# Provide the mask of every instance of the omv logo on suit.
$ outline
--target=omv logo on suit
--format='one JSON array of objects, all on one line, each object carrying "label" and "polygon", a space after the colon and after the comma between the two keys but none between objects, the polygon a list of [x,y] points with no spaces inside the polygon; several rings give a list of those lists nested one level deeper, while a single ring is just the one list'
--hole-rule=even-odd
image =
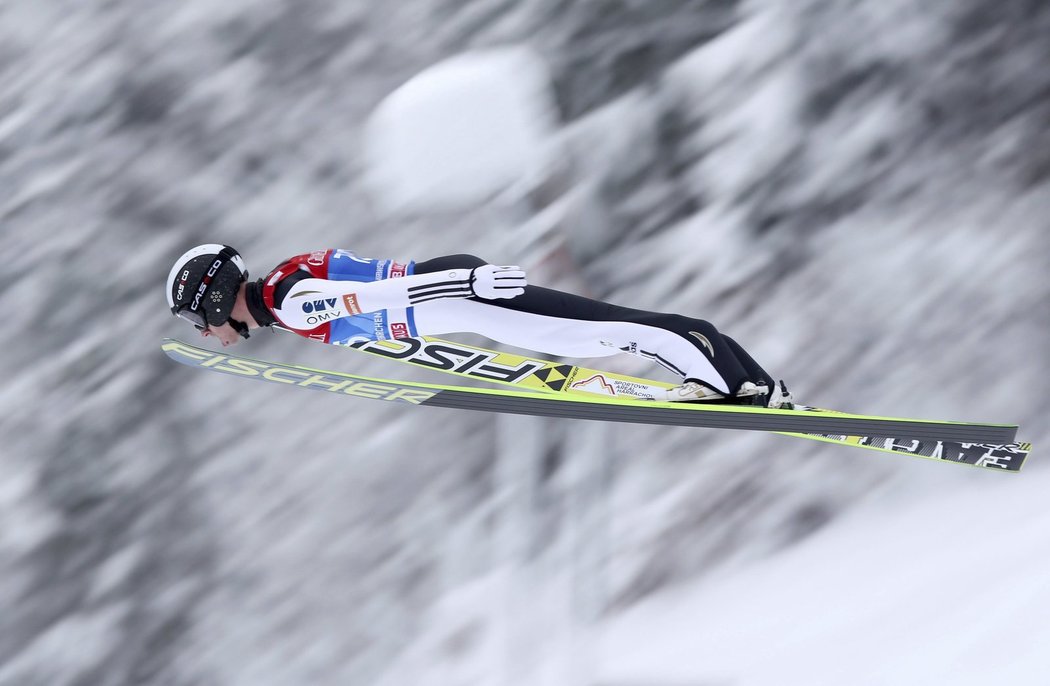
[{"label": "omv logo on suit", "polygon": [[301,306],[302,310],[306,315],[306,322],[312,326],[316,326],[322,323],[339,318],[343,313],[341,308],[337,306],[338,298],[324,298],[326,299],[315,300],[304,302]]},{"label": "omv logo on suit", "polygon": [[309,301],[302,304],[302,311],[307,314],[317,312],[319,313],[334,309],[337,302],[337,298],[325,298],[327,299]]}]

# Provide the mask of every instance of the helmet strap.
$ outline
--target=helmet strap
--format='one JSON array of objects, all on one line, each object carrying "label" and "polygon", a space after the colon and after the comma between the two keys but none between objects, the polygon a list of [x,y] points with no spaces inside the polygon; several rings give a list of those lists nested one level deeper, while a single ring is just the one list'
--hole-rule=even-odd
[{"label": "helmet strap", "polygon": [[231,317],[226,322],[241,336],[245,339],[249,339],[250,335],[249,327],[243,322],[236,320]]}]

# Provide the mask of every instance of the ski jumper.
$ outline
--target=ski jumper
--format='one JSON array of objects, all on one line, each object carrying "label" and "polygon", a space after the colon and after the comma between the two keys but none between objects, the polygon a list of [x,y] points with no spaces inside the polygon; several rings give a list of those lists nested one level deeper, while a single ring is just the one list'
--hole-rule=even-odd
[{"label": "ski jumper", "polygon": [[261,325],[279,325],[303,336],[336,345],[350,345],[356,342],[471,332],[514,347],[553,355],[576,358],[604,357],[625,352],[655,361],[683,379],[697,380],[725,394],[735,394],[746,381],[775,387],[772,378],[731,338],[721,335],[710,322],[682,316],[631,309],[551,289],[529,285],[515,298],[484,299],[473,292],[473,270],[489,264],[473,255],[451,255],[417,263],[362,258],[347,250],[325,250],[301,255],[282,263],[248,292],[249,307]]}]

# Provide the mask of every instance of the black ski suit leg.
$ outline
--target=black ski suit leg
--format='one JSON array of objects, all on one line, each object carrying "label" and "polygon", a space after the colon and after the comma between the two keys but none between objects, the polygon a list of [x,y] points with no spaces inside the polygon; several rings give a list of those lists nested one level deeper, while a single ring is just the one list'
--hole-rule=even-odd
[{"label": "black ski suit leg", "polygon": [[467,254],[457,254],[439,257],[416,263],[414,273],[419,274],[431,273],[448,269],[473,269],[489,263],[477,256]]},{"label": "black ski suit leg", "polygon": [[723,340],[743,366],[747,373],[750,380],[758,384],[765,383],[771,392],[776,388],[776,383],[772,376],[767,373],[750,355],[748,352],[733,339],[727,336],[722,335]]}]

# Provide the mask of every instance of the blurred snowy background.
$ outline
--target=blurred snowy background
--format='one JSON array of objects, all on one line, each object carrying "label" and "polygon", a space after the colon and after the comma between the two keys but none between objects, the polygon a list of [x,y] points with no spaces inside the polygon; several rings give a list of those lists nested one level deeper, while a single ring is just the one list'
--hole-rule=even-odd
[{"label": "blurred snowy background", "polygon": [[[1050,522],[1046,378],[1050,375],[1050,6],[1042,0],[648,0],[164,1],[0,0],[0,303],[5,314],[0,412],[0,685],[10,686],[383,684],[617,686],[1050,683]],[[802,400],[854,412],[1019,424],[1036,452],[1019,477],[766,435],[537,420],[393,407],[193,372],[162,357],[161,336],[197,336],[166,313],[162,283],[173,259],[192,244],[217,241],[236,245],[258,277],[286,256],[337,246],[368,256],[421,259],[463,251],[527,267],[534,281],[632,306],[706,317],[743,343]],[[265,331],[241,347],[249,355],[386,376],[446,380]],[[661,374],[628,358],[614,363],[628,373]]]}]

